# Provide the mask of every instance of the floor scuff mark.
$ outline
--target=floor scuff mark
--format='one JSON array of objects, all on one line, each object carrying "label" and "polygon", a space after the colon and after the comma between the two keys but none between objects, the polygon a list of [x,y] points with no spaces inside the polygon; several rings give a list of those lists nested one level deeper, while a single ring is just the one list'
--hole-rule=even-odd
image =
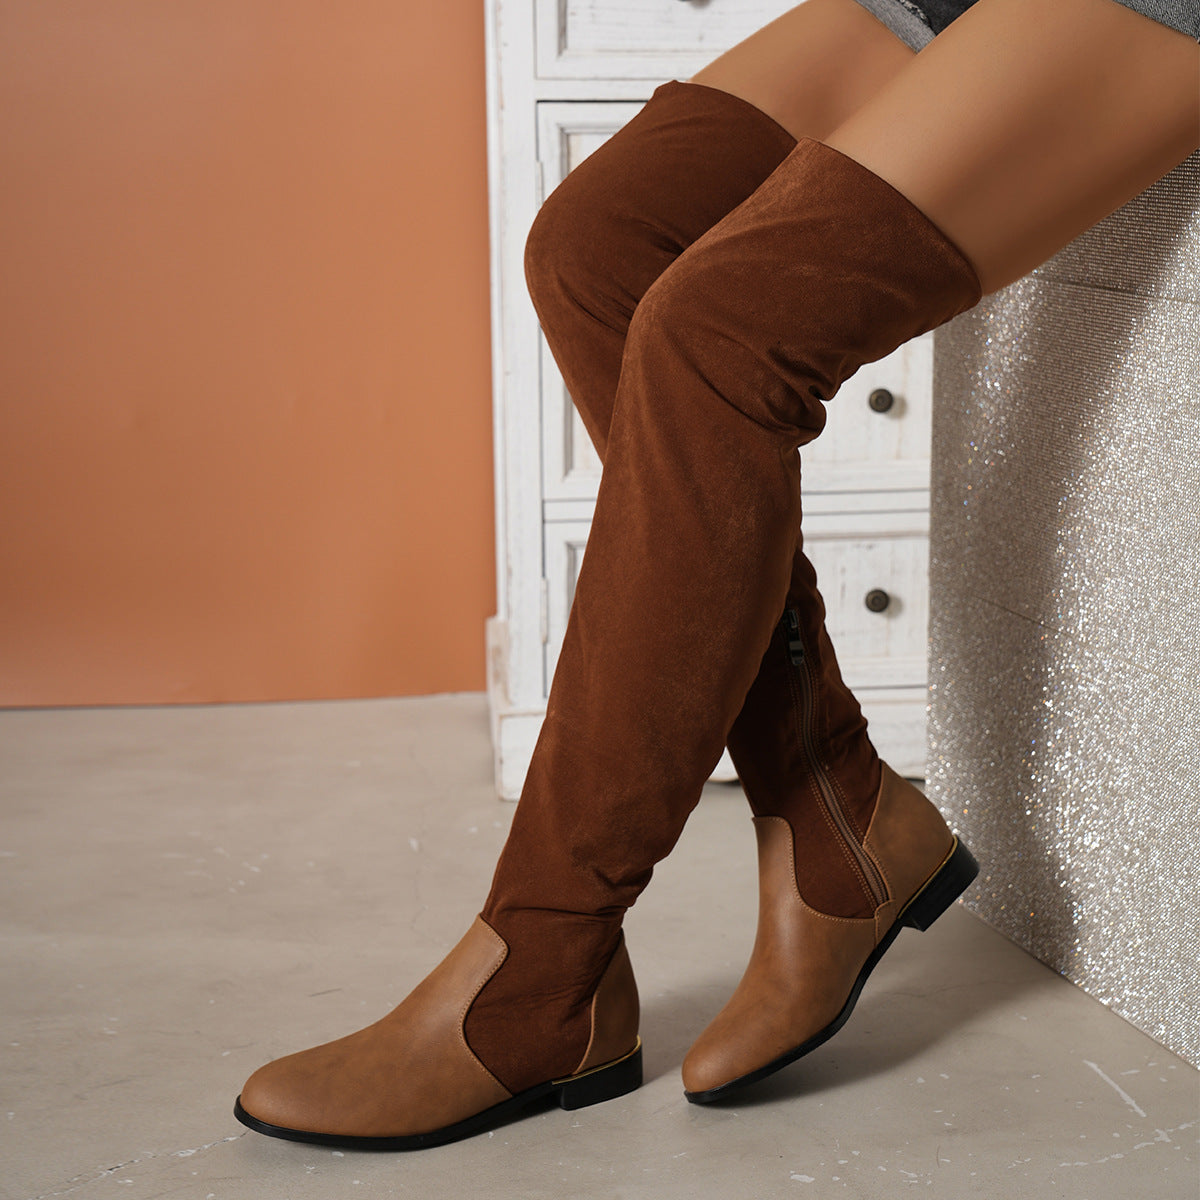
[{"label": "floor scuff mark", "polygon": [[1083,1060],[1086,1066],[1090,1068],[1105,1082],[1114,1089],[1123,1101],[1136,1112],[1138,1116],[1145,1118],[1146,1114],[1131,1096],[1104,1072],[1097,1064],[1088,1060]]},{"label": "floor scuff mark", "polygon": [[159,1159],[176,1157],[181,1158],[190,1157],[221,1145],[239,1140],[247,1135],[249,1129],[194,1148],[163,1152],[148,1152],[140,1156],[115,1165],[87,1178],[78,1176],[66,1181],[62,1188],[33,1196],[28,1200],[52,1200],[56,1197],[66,1196],[80,1189],[110,1177],[119,1172],[146,1162]]}]

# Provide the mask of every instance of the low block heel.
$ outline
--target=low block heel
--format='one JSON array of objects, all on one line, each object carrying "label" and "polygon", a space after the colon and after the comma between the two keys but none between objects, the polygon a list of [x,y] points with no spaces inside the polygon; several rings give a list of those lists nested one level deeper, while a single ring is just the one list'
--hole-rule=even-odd
[{"label": "low block heel", "polygon": [[910,902],[900,915],[899,921],[903,925],[925,932],[965,890],[978,874],[979,867],[969,849],[956,838],[954,848],[947,860],[922,889]]},{"label": "low block heel", "polygon": [[558,1103],[563,1110],[574,1110],[619,1097],[640,1088],[643,1080],[642,1046],[639,1038],[634,1050],[623,1058],[562,1082],[558,1086]]}]

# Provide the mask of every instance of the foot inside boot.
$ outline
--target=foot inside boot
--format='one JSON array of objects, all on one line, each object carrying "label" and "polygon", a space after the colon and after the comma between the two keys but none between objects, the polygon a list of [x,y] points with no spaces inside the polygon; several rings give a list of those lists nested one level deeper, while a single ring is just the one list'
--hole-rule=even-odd
[{"label": "foot inside boot", "polygon": [[[473,1051],[464,1032],[464,1015],[508,954],[505,941],[480,917],[453,950],[391,1013],[357,1033],[272,1061],[252,1074],[243,1087],[235,1112],[244,1124],[267,1135],[327,1145],[385,1149],[414,1149],[456,1140],[512,1116],[545,1096],[574,1109],[622,1094],[641,1084],[641,1064],[636,987],[622,937],[591,999],[591,1032],[587,1043],[568,1055],[572,1065],[563,1073],[561,1052],[548,1056],[559,1063],[508,1089]],[[505,1015],[508,1039],[533,1050],[545,1049],[546,1037]]]},{"label": "foot inside boot", "polygon": [[871,973],[905,926],[924,931],[961,895],[978,874],[978,864],[967,847],[955,837],[950,854],[901,912],[867,959],[855,980],[845,1004],[832,1021],[807,1039],[760,1067],[716,1086],[702,1091],[685,1091],[685,1097],[690,1103],[703,1104],[716,1103],[773,1074],[815,1050],[833,1037],[848,1020]]},{"label": "foot inside boot", "polygon": [[366,1151],[403,1151],[429,1148],[450,1143],[496,1127],[516,1118],[557,1105],[565,1110],[574,1110],[620,1097],[637,1089],[643,1081],[642,1045],[639,1037],[634,1049],[621,1059],[568,1078],[538,1085],[460,1121],[436,1130],[416,1134],[366,1137],[287,1128],[259,1120],[242,1108],[240,1096],[235,1103],[234,1114],[237,1120],[254,1131],[273,1137],[311,1144]]}]

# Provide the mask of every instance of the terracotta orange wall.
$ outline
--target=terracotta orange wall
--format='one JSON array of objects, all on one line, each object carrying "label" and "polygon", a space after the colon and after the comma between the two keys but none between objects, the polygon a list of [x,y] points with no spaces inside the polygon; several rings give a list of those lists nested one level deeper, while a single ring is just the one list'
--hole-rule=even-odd
[{"label": "terracotta orange wall", "polygon": [[0,0],[0,703],[11,705],[142,703],[364,696],[482,688],[484,621],[495,607],[490,401],[483,16],[482,0],[287,0]]}]

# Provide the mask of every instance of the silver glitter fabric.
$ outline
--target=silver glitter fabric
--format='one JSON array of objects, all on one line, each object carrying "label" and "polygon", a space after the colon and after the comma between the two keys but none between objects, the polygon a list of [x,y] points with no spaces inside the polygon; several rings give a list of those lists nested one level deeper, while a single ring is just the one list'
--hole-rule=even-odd
[{"label": "silver glitter fabric", "polygon": [[1200,154],[1033,273],[937,332],[935,343],[931,549],[931,691],[929,793],[976,853],[983,869],[965,898],[969,908],[1157,1040],[1194,1063],[1200,1060],[1200,506]]}]

